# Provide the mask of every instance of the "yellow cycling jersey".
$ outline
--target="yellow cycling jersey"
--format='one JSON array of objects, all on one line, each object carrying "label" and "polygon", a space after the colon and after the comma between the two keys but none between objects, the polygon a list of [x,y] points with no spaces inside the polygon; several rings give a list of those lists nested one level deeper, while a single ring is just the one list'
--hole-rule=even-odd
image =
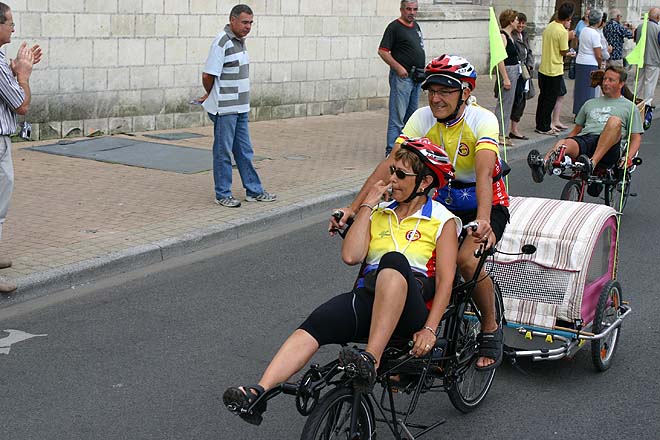
[{"label": "yellow cycling jersey", "polygon": [[[493,173],[493,205],[501,205],[508,206],[508,197],[502,177],[502,165],[499,159],[499,147],[498,140],[499,132],[497,118],[492,112],[474,103],[466,106],[462,115],[455,120],[447,123],[439,123],[428,106],[418,109],[409,119],[402,131],[404,135],[410,138],[426,137],[436,144],[444,148],[455,168],[455,182],[460,182],[460,188],[450,199],[446,196],[447,188],[439,189],[436,199],[453,211],[465,211],[476,209],[476,195],[474,185],[476,181],[475,163],[477,151],[488,150],[495,152],[498,156]],[[396,142],[401,143],[403,139],[399,138]],[[444,202],[451,199],[450,203]]]},{"label": "yellow cycling jersey", "polygon": [[371,215],[371,239],[363,273],[367,273],[377,268],[381,258],[388,252],[397,251],[405,255],[413,271],[423,274],[428,277],[435,277],[435,258],[436,242],[445,224],[453,218],[456,223],[457,234],[461,233],[461,220],[439,203],[429,198],[422,208],[409,217],[399,221],[395,209],[399,202],[381,202]]}]

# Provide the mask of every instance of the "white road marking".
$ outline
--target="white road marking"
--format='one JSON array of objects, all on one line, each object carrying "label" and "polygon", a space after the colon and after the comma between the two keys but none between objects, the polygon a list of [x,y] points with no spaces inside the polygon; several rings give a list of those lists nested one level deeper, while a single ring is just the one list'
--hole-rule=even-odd
[{"label": "white road marking", "polygon": [[0,340],[0,354],[9,354],[12,345],[35,337],[45,337],[49,335],[45,334],[31,334],[19,330],[7,329],[3,331],[10,335],[1,339]]}]

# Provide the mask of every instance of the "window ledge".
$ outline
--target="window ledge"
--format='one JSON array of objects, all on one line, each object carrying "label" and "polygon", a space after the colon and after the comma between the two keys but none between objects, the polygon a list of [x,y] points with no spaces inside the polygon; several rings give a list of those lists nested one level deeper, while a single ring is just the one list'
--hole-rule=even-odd
[{"label": "window ledge", "polygon": [[448,4],[444,5],[424,5],[423,10],[421,7],[417,17],[417,21],[478,21],[489,20],[489,9],[487,6],[469,5],[455,5]]}]

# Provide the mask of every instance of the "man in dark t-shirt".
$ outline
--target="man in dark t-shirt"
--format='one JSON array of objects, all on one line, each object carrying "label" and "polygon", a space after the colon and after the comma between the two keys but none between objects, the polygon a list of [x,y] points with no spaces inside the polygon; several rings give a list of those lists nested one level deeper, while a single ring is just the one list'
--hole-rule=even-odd
[{"label": "man in dark t-shirt", "polygon": [[415,20],[418,10],[418,1],[409,1],[403,0],[400,5],[401,16],[387,26],[378,49],[378,54],[390,67],[389,79],[390,89],[386,155],[390,153],[397,138],[408,119],[417,108],[420,90],[420,84],[424,78],[425,56],[422,31]]}]

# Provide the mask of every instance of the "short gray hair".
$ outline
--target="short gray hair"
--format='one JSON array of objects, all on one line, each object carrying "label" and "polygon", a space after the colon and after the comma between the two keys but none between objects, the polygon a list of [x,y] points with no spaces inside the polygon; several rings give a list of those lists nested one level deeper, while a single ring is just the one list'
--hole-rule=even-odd
[{"label": "short gray hair", "polygon": [[418,0],[402,0],[400,3],[400,9],[404,9],[409,3],[418,3]]},{"label": "short gray hair", "polygon": [[232,8],[230,14],[230,18],[233,17],[238,17],[243,13],[245,13],[249,15],[254,15],[252,10],[248,5],[242,4],[238,4]]},{"label": "short gray hair", "polygon": [[603,14],[602,11],[596,9],[592,9],[589,13],[588,18],[589,25],[593,25],[598,24],[602,21]]}]

